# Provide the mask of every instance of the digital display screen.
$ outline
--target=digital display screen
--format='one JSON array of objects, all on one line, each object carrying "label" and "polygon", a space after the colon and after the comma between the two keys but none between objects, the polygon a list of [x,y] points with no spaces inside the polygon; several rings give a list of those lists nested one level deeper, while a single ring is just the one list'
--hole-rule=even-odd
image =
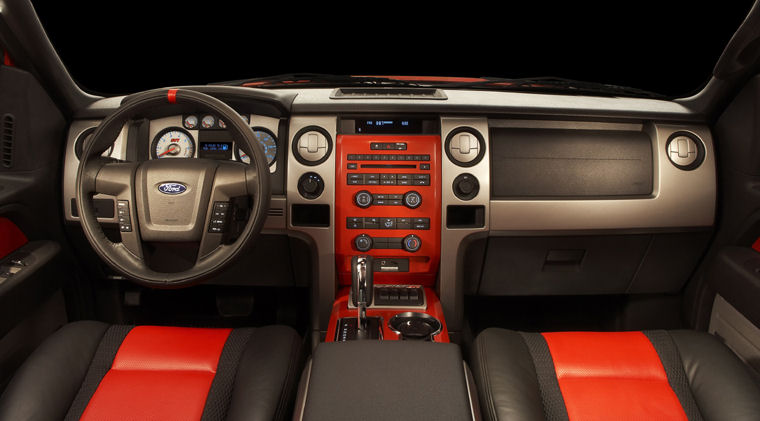
[{"label": "digital display screen", "polygon": [[422,130],[422,121],[417,119],[357,119],[355,123],[356,133],[367,134],[407,134],[420,133]]},{"label": "digital display screen", "polygon": [[200,142],[199,156],[200,158],[217,159],[231,159],[232,155],[232,142]]}]

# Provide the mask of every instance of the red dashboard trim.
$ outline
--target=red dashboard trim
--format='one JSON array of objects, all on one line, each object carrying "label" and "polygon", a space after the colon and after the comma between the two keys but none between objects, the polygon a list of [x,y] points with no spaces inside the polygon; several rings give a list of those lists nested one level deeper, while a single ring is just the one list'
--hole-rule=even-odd
[{"label": "red dashboard trim", "polygon": [[[427,303],[427,310],[391,309],[385,308],[381,309],[371,308],[367,310],[367,316],[378,316],[382,318],[383,340],[398,340],[399,336],[388,327],[388,322],[390,318],[399,313],[410,311],[417,311],[426,313],[438,319],[442,325],[442,329],[440,333],[434,336],[433,341],[449,343],[449,337],[442,307],[440,302],[434,291],[430,288],[425,288],[425,292]],[[348,309],[349,292],[350,288],[343,288],[339,291],[338,298],[334,301],[325,342],[333,342],[335,338],[338,320],[345,317],[357,317],[357,309]]]},{"label": "red dashboard trim", "polygon": [[0,216],[0,259],[3,258],[27,243],[28,242],[27,238],[21,230],[10,220]]},{"label": "red dashboard trim", "polygon": [[620,419],[649,419],[686,420],[687,418],[675,393],[670,386],[665,370],[656,351],[647,337],[642,332],[560,332],[543,334],[552,357],[560,389],[567,409],[569,420],[582,420],[586,421]]},{"label": "red dashboard trim", "polygon": [[[339,285],[351,285],[350,261],[353,255],[366,254],[378,258],[409,258],[409,272],[375,272],[374,281],[378,284],[412,284],[433,286],[438,272],[440,257],[441,197],[440,170],[441,166],[441,137],[436,135],[339,135],[336,140],[337,160],[336,164],[335,223],[336,242],[335,247]],[[414,230],[346,229],[346,217],[430,217],[430,230]],[[348,173],[409,174],[430,174],[430,186],[366,185],[347,185]],[[416,252],[412,253],[399,249],[376,249],[365,252],[358,251],[353,244],[354,238],[363,233],[376,237],[404,237],[409,234],[415,234],[422,240],[422,247]],[[418,191],[422,196],[422,203],[417,209],[410,209],[404,206],[372,206],[364,210],[354,204],[354,195],[361,190],[367,190],[374,194],[403,194],[410,191]],[[419,170],[420,161],[348,161],[348,154],[393,154],[430,155],[430,170]],[[374,142],[407,142],[407,150],[371,150],[370,144]],[[409,164],[415,163],[415,169],[361,169],[362,164]],[[350,171],[347,167],[349,162],[357,164],[358,169]]]},{"label": "red dashboard trim", "polygon": [[200,419],[203,411],[209,390],[215,375],[220,356],[231,329],[214,329],[138,326],[131,330],[117,352],[111,368],[102,380],[84,412],[81,420],[126,419],[144,419],[177,420]]}]

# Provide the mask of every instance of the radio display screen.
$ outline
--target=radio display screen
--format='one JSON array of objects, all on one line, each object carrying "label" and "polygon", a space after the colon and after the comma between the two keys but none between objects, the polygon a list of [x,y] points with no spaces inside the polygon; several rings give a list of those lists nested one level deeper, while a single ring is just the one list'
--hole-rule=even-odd
[{"label": "radio display screen", "polygon": [[416,119],[356,119],[355,124],[356,134],[407,134],[422,133],[422,120]]}]

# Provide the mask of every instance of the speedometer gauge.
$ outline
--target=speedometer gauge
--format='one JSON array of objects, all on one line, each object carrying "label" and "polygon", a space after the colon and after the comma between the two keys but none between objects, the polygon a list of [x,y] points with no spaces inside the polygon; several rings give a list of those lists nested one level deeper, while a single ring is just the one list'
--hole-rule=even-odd
[{"label": "speedometer gauge", "polygon": [[186,131],[178,127],[170,127],[159,132],[154,139],[151,148],[151,154],[153,159],[168,158],[189,158],[194,156],[195,148],[195,143],[191,135]]},{"label": "speedometer gauge", "polygon": [[[254,134],[259,143],[264,150],[268,165],[271,166],[275,161],[277,154],[277,143],[275,135],[268,129],[261,127],[253,127]],[[250,157],[245,154],[240,148],[236,148],[236,158],[243,163],[250,164]]]}]

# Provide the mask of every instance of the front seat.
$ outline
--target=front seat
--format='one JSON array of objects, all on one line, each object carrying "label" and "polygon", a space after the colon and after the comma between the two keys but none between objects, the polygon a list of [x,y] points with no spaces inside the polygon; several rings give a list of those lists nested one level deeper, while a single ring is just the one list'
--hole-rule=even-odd
[{"label": "front seat", "polygon": [[259,328],[225,329],[111,325],[92,321],[81,321],[65,325],[43,342],[19,369],[0,398],[0,420],[28,421],[69,420],[257,420],[281,420],[288,416],[292,402],[296,376],[300,369],[302,343],[297,333],[289,327],[273,326]]},{"label": "front seat", "polygon": [[562,420],[582,421],[599,420],[726,420],[739,421],[760,420],[760,389],[743,363],[713,335],[692,331],[597,332],[526,333],[493,328],[484,331],[476,338],[471,360],[485,420],[491,421]]}]

